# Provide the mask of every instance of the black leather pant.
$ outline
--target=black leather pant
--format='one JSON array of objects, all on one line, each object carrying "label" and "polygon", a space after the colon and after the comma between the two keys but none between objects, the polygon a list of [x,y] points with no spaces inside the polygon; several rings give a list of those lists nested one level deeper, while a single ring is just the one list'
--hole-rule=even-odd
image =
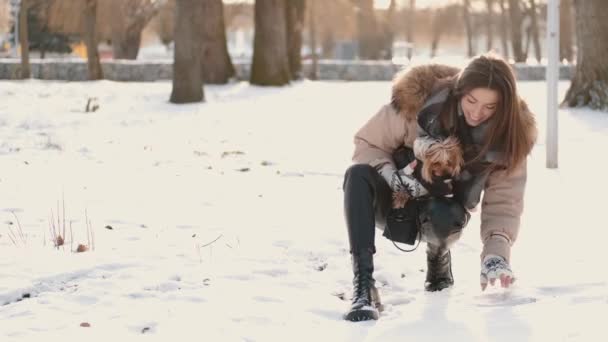
[{"label": "black leather pant", "polygon": [[[383,230],[386,225],[386,219],[392,205],[392,192],[387,183],[372,166],[365,164],[355,164],[346,171],[343,187],[344,193],[344,211],[348,232],[351,253],[367,249],[375,253],[375,226]],[[470,216],[461,204],[449,198],[432,198],[421,204],[418,214],[421,224],[419,228],[421,232],[422,240],[439,247],[448,248],[458,240]]]}]

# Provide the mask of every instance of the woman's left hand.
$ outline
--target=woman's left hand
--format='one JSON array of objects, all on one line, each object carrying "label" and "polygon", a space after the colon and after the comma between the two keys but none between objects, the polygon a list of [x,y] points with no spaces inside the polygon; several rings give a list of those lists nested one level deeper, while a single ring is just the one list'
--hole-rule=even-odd
[{"label": "woman's left hand", "polygon": [[483,292],[486,288],[488,283],[493,286],[498,278],[499,279],[502,287],[507,288],[514,283],[515,279],[514,275],[507,261],[501,256],[489,254],[485,256],[481,266],[480,284]]}]

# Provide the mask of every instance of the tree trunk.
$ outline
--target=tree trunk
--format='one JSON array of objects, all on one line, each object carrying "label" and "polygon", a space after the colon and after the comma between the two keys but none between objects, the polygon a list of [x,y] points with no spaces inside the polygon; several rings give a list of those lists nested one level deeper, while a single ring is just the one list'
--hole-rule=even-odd
[{"label": "tree trunk", "polygon": [[413,52],[413,38],[415,18],[415,12],[416,4],[415,0],[410,0],[408,11],[407,25],[406,38],[408,44],[410,44],[407,50],[407,57],[411,60]]},{"label": "tree trunk", "polygon": [[577,36],[577,45],[578,49],[576,71],[564,101],[569,107],[587,106],[593,109],[608,111],[608,69],[606,65],[606,56],[608,56],[608,40],[602,38],[608,36],[608,22],[605,18],[604,13],[606,6],[605,0],[574,0],[575,8],[575,20]]},{"label": "tree trunk", "polygon": [[383,44],[382,51],[385,53],[381,56],[383,59],[390,60],[393,58],[393,45],[395,34],[395,22],[396,0],[390,0],[389,6],[386,13],[385,21],[383,26],[382,39]]},{"label": "tree trunk", "polygon": [[[311,68],[311,72],[309,76],[310,80],[318,80],[318,57],[316,52],[317,50],[317,27],[315,18],[317,14],[316,11],[316,0],[309,0],[309,24],[310,44],[312,64]],[[332,47],[333,50],[333,44]]]},{"label": "tree trunk", "polygon": [[535,0],[530,0],[531,28],[531,35],[536,59],[540,64],[542,57],[539,28],[538,24],[537,9],[536,5]]},{"label": "tree trunk", "polygon": [[174,40],[175,12],[175,2],[168,2],[159,8],[159,12],[157,18],[157,24],[155,30],[159,37],[163,45],[165,45],[168,52],[170,49],[170,43]]},{"label": "tree trunk", "polygon": [[359,59],[368,59],[375,60],[379,59],[379,52],[378,32],[374,9],[374,0],[357,0],[358,5],[357,26],[358,29]]},{"label": "tree trunk", "polygon": [[21,49],[21,78],[25,79],[29,79],[31,75],[29,52],[29,42],[28,25],[27,16],[28,18],[29,3],[28,5],[29,0],[21,0],[19,12],[19,27],[17,28],[19,31],[19,42]]},{"label": "tree trunk", "polygon": [[444,26],[442,22],[443,13],[441,8],[436,8],[434,16],[432,33],[431,48],[430,57],[432,58],[436,56],[437,50],[441,35],[442,35]]},{"label": "tree trunk", "polygon": [[141,42],[141,30],[133,29],[126,32],[113,32],[112,39],[113,59],[122,59],[133,60],[137,59],[137,56],[140,48]]},{"label": "tree trunk", "polygon": [[114,59],[126,59],[133,60],[137,58],[141,43],[142,32],[151,19],[158,14],[162,1],[150,0],[131,0],[127,1],[123,0],[103,0],[109,3],[115,16],[110,23],[111,27],[113,55]]},{"label": "tree trunk", "polygon": [[560,5],[560,60],[566,60],[571,63],[574,59],[573,46],[572,18],[572,4],[571,0],[561,0]]},{"label": "tree trunk", "polygon": [[170,102],[179,104],[182,103],[199,102],[204,101],[204,97],[202,73],[202,26],[199,22],[203,16],[203,1],[197,0],[176,0],[176,7],[174,43],[175,41],[173,72],[173,87]]},{"label": "tree trunk", "polygon": [[531,30],[532,30],[531,25],[527,27],[525,31],[525,44],[523,50],[524,61],[527,61],[529,54],[530,44],[532,40],[531,35],[532,37]]},{"label": "tree trunk", "polygon": [[228,52],[222,0],[203,0],[203,16],[202,24],[203,28],[202,45],[202,75],[204,83],[211,84],[224,84],[228,83],[229,79],[235,75],[235,70]]},{"label": "tree trunk", "polygon": [[89,80],[96,80],[103,79],[103,74],[98,51],[96,34],[97,0],[85,0],[85,12],[83,16],[84,22],[84,36],[87,52],[87,57]]},{"label": "tree trunk", "polygon": [[470,0],[464,0],[463,3],[463,18],[465,23],[465,27],[467,38],[467,51],[468,57],[470,57],[474,56],[473,41],[473,37],[471,17],[469,12],[470,6]]},{"label": "tree trunk", "polygon": [[486,4],[488,13],[486,19],[485,23],[486,27],[486,51],[491,51],[493,48],[493,28],[494,12],[493,8],[494,4],[494,0],[486,0]]},{"label": "tree trunk", "polygon": [[252,84],[270,86],[280,86],[288,84],[291,78],[289,67],[289,59],[287,51],[286,8],[286,0],[256,0],[254,8],[255,25],[254,44],[254,49],[250,83]]},{"label": "tree trunk", "polygon": [[[333,31],[328,29],[321,34],[323,35],[321,43],[322,54],[323,58],[332,59],[334,58],[336,40],[335,39]],[[309,3],[313,1],[315,0],[309,0]],[[311,41],[312,43],[312,36]],[[310,3],[309,6],[310,8]],[[310,22],[309,25],[310,27]],[[311,32],[313,31],[308,31]]]},{"label": "tree trunk", "polygon": [[508,15],[505,7],[504,0],[499,0],[499,4],[501,9],[500,26],[500,32],[502,51],[502,55],[505,59],[509,59],[509,50],[508,43],[509,39],[508,32]]},{"label": "tree trunk", "polygon": [[302,42],[302,35],[304,26],[305,6],[305,0],[288,0],[286,4],[286,11],[287,49],[289,60],[290,72],[293,79],[297,79],[301,78],[302,68],[301,56]]},{"label": "tree trunk", "polygon": [[509,0],[509,8],[511,27],[511,36],[512,48],[515,62],[525,62],[525,57],[524,52],[522,46],[523,39],[522,30],[522,15],[520,5],[520,0]]}]

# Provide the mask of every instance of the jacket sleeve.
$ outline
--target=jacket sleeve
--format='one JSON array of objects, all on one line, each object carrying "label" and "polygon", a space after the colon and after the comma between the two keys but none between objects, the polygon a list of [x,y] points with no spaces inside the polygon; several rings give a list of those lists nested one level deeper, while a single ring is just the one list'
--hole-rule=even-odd
[{"label": "jacket sleeve", "polygon": [[494,254],[504,257],[508,262],[510,259],[510,250],[518,235],[520,224],[520,218],[523,211],[524,196],[527,177],[527,162],[525,159],[520,166],[508,174],[503,170],[494,171],[489,176],[485,187],[481,211],[481,237],[484,245],[481,256],[482,260],[488,254]]},{"label": "jacket sleeve", "polygon": [[354,138],[355,149],[352,159],[354,163],[368,164],[374,167],[384,176],[396,171],[396,167],[392,157],[394,151],[405,143],[408,135],[406,120],[394,110],[390,104],[386,104],[373,117],[369,119],[365,125],[359,129]]}]

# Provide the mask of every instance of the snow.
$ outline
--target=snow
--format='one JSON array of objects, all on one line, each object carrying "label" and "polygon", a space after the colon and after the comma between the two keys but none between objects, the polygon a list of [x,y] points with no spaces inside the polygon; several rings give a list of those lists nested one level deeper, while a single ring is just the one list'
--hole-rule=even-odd
[{"label": "snow", "polygon": [[[340,317],[348,306],[352,279],[342,207],[342,175],[351,162],[352,135],[389,97],[390,82],[297,82],[285,88],[260,88],[244,83],[205,87],[207,103],[176,106],[168,103],[171,82],[141,83],[96,82],[74,83],[29,80],[0,83],[0,304],[0,340],[106,340],[167,339],[239,341],[309,340],[330,341],[437,341],[445,338],[454,341],[588,341],[605,339],[604,321],[608,306],[608,276],[604,262],[608,228],[605,222],[605,152],[608,147],[608,114],[582,109],[560,109],[559,170],[545,169],[546,85],[542,82],[520,82],[519,90],[537,116],[541,134],[529,162],[529,174],[521,232],[512,254],[512,267],[518,279],[513,289],[479,290],[479,213],[475,213],[464,235],[452,251],[456,284],[451,290],[430,294],[423,291],[425,263],[424,246],[406,256],[377,233],[376,277],[385,309],[378,322],[348,323]],[[66,245],[55,250],[51,240],[51,216],[56,227],[66,225]],[[87,216],[94,233],[95,249],[84,253],[72,253],[79,243],[87,244]],[[98,98],[99,111],[84,112],[88,98]],[[15,214],[19,221],[26,241],[20,241]],[[561,82],[560,99],[569,83]],[[14,244],[9,237],[11,230],[17,236]]]}]

